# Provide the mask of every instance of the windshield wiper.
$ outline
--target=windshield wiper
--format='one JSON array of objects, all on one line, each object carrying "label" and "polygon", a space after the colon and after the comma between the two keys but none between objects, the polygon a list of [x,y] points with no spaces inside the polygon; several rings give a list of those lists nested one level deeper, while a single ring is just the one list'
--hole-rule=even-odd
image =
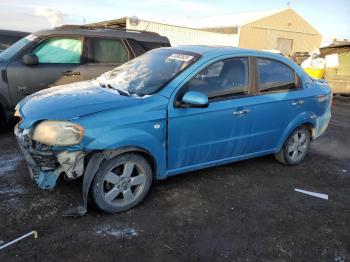
[{"label": "windshield wiper", "polygon": [[110,84],[107,85],[107,86],[112,89],[116,90],[120,95],[127,96],[131,96],[131,95],[128,91],[120,89],[114,87]]}]

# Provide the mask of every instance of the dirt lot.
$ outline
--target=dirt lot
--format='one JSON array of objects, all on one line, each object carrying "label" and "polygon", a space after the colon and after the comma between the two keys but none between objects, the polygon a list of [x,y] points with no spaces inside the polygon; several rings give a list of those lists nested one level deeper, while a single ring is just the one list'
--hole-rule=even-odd
[{"label": "dirt lot", "polygon": [[[76,219],[61,218],[61,212],[79,196],[81,180],[67,182],[62,179],[54,191],[41,191],[30,179],[24,162],[15,143],[15,139],[11,132],[0,133],[0,241],[6,242],[34,229],[39,231],[39,239],[26,239],[0,252],[0,261],[185,261],[253,261],[257,260],[278,261],[350,261],[350,99],[336,99],[333,108],[333,117],[329,128],[324,136],[314,143],[303,164],[293,167],[286,167],[276,162],[273,157],[268,156],[183,175],[156,184],[145,202],[134,210],[118,215],[105,215],[91,206],[89,215]],[[294,192],[294,188],[298,188],[328,194],[329,201]]]}]

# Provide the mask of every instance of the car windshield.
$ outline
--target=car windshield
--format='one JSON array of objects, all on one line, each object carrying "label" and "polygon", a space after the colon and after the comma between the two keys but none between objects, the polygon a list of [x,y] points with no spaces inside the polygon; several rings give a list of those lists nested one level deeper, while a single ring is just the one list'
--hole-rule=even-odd
[{"label": "car windshield", "polygon": [[140,96],[149,95],[155,93],[178,74],[198,59],[200,55],[196,53],[165,48],[167,49],[158,49],[151,51],[124,64],[102,75],[96,79],[103,87],[107,87],[115,89],[121,94],[130,95],[134,94]]},{"label": "car windshield", "polygon": [[33,35],[29,35],[25,37],[16,42],[12,45],[6,49],[1,53],[0,54],[0,61],[5,61],[11,59],[13,55],[14,55],[23,48],[29,43],[33,41],[33,40],[37,37]]}]

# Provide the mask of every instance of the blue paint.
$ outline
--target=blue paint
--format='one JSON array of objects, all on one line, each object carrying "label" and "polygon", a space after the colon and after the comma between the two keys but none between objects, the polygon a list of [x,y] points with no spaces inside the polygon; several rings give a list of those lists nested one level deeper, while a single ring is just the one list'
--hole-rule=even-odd
[{"label": "blue paint", "polygon": [[[55,147],[55,151],[67,150],[72,151],[94,151],[113,150],[131,146],[140,148],[148,152],[155,160],[157,169],[155,173],[157,179],[163,179],[169,176],[258,156],[276,153],[280,150],[286,138],[300,125],[309,123],[315,130],[315,138],[322,134],[327,127],[330,117],[330,100],[332,95],[327,83],[311,80],[300,67],[287,58],[270,53],[234,48],[214,48],[199,46],[184,46],[175,49],[200,53],[202,57],[173,79],[155,94],[143,97],[122,96],[100,87],[95,81],[87,81],[45,90],[28,97],[19,103],[19,109],[24,119],[19,128],[34,128],[37,122],[45,119],[73,121],[86,129],[81,144],[70,147]],[[289,65],[299,77],[303,88],[289,92],[271,93],[209,102],[207,108],[177,108],[174,104],[177,93],[188,80],[212,63],[228,58],[243,56],[256,56],[274,59]],[[53,187],[58,175],[54,172],[39,175],[40,187]],[[242,117],[233,117],[232,112],[249,109],[249,113]],[[290,106],[296,99],[303,99],[303,106]],[[322,103],[316,101],[320,94],[328,98]]]},{"label": "blue paint", "polygon": [[60,174],[60,173],[55,170],[53,171],[39,171],[35,179],[37,183],[38,186],[42,189],[51,189],[55,187],[56,183],[57,180]]}]

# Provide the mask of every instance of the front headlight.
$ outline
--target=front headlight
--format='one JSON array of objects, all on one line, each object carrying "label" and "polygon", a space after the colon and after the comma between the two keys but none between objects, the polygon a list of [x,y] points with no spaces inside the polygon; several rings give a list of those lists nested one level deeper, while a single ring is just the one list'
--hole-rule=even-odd
[{"label": "front headlight", "polygon": [[43,121],[35,128],[33,136],[33,140],[47,145],[54,146],[66,146],[75,145],[80,143],[83,137],[84,132],[84,128],[76,124],[70,122],[58,121]]},{"label": "front headlight", "polygon": [[15,117],[21,117],[19,109],[16,107],[16,110],[14,114]]}]

